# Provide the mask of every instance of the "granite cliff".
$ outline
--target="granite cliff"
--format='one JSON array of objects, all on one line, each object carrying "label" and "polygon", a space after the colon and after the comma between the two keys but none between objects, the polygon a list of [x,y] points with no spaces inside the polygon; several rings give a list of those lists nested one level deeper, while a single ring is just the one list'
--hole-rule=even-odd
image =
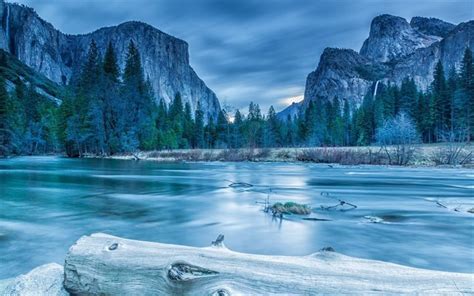
[{"label": "granite cliff", "polygon": [[[443,64],[445,69],[458,68],[466,47],[474,48],[474,20],[454,25],[435,18],[414,17],[409,24],[404,18],[390,15],[382,15],[374,18],[371,24],[369,36],[358,53],[349,49],[326,48],[322,54],[316,70],[310,73],[307,78],[303,102],[287,107],[291,109],[291,114],[296,114],[298,109],[304,108],[311,100],[322,99],[346,99],[355,104],[360,104],[367,91],[375,86],[376,82],[400,84],[405,77],[413,78],[419,89],[426,91],[432,82],[434,68],[439,59]],[[287,109],[279,113],[279,118],[285,118],[290,113]]]},{"label": "granite cliff", "polygon": [[117,54],[119,65],[124,68],[126,52],[130,40],[134,41],[138,48],[141,55],[145,76],[149,78],[152,84],[157,100],[163,99],[167,102],[171,101],[178,91],[181,95],[184,102],[189,102],[194,110],[199,102],[208,115],[216,118],[221,106],[216,96],[197,75],[189,64],[188,44],[184,41],[169,35],[147,24],[140,22],[128,22],[115,26],[102,28],[88,34],[78,35],[70,35],[62,33],[37,15],[33,9],[22,5],[7,3],[0,0],[0,17],[2,24],[0,32],[0,48],[10,53],[28,66],[37,71],[58,84],[67,84],[72,75],[77,72],[79,68],[83,63],[91,41],[94,39],[103,55],[108,43],[111,42]]}]

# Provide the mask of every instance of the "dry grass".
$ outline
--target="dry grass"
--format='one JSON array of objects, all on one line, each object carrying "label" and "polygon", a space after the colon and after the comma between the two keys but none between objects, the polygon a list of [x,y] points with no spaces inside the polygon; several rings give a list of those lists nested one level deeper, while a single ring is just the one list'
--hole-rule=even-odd
[{"label": "dry grass", "polygon": [[[371,146],[369,147],[328,147],[304,148],[229,149],[189,149],[140,152],[136,154],[141,160],[147,160],[168,162],[185,161],[212,161],[235,162],[303,162],[349,165],[386,165],[390,164],[386,153],[377,146]],[[424,144],[418,146],[412,161],[408,165],[434,166],[444,164],[440,159],[440,151],[445,151],[443,144],[430,145]],[[461,164],[466,167],[473,167],[472,145],[465,148],[467,154],[470,153],[471,157],[467,157]],[[115,155],[110,158],[123,159],[133,159],[132,155]]]},{"label": "dry grass", "polygon": [[296,156],[296,160],[304,162],[325,163],[336,163],[344,165],[358,165],[362,164],[377,165],[389,164],[386,155],[379,150],[375,151],[372,149],[345,149],[323,148],[315,148],[313,149],[308,149],[298,152]]}]

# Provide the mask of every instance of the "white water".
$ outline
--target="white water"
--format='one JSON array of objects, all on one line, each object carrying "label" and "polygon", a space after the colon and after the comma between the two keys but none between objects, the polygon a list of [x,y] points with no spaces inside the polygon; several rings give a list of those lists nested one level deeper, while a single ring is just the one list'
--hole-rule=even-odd
[{"label": "white water", "polygon": [[6,34],[6,38],[7,46],[9,46],[10,42],[10,38],[9,34],[10,28],[9,22],[10,8],[8,4],[6,6],[7,10],[6,17],[6,29],[5,27]]},{"label": "white water", "polygon": [[374,101],[376,98],[377,93],[378,85],[380,81],[381,80],[377,80],[375,86],[373,96]]}]

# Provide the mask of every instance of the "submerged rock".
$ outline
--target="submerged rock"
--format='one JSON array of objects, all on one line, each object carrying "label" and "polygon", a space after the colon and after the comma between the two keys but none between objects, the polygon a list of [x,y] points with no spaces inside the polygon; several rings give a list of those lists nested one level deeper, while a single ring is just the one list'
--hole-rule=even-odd
[{"label": "submerged rock", "polygon": [[275,203],[271,208],[273,215],[288,214],[304,215],[308,215],[312,212],[311,208],[307,205],[300,204],[293,202],[286,202],[285,204],[279,203]]},{"label": "submerged rock", "polygon": [[383,223],[385,222],[384,219],[381,218],[376,216],[364,216],[363,218],[367,220],[367,222],[374,223]]}]

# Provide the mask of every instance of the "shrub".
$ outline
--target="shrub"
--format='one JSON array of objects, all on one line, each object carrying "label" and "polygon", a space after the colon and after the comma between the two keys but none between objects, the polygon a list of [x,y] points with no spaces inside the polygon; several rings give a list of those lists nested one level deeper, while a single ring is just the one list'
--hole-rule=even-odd
[{"label": "shrub", "polygon": [[289,159],[291,158],[291,154],[289,150],[281,150],[276,153],[276,158],[281,159]]},{"label": "shrub", "polygon": [[388,161],[384,154],[379,151],[375,152],[370,149],[363,149],[363,148],[355,150],[351,149],[323,148],[316,148],[312,149],[305,149],[298,153],[297,152],[296,159],[299,161],[305,162],[326,163],[336,163],[346,165],[375,164],[387,164]]},{"label": "shrub", "polygon": [[269,157],[271,154],[271,149],[269,148],[263,148],[263,149],[256,150],[258,151],[254,154],[254,159],[256,158],[260,159],[264,159]]},{"label": "shrub", "polygon": [[431,156],[431,160],[438,165],[451,165],[466,164],[472,162],[472,156],[473,152],[468,149],[469,144],[468,129],[457,129],[459,130],[446,131],[440,132],[438,136],[443,143]]},{"label": "shrub", "polygon": [[412,159],[416,151],[416,144],[420,143],[420,137],[413,122],[412,121],[409,116],[404,113],[400,113],[394,118],[386,121],[383,126],[377,129],[376,136],[377,141],[385,152],[389,160],[389,164],[402,165],[407,165]]}]

